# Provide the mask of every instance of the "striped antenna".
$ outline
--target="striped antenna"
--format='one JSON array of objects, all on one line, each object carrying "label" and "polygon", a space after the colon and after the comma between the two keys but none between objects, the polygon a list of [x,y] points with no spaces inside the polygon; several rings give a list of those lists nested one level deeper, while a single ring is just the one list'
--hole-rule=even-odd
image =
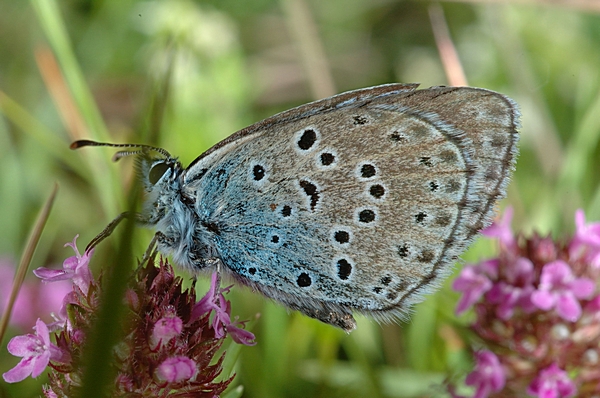
[{"label": "striped antenna", "polygon": [[124,144],[108,143],[100,142],[89,140],[79,140],[74,142],[70,145],[70,149],[75,150],[87,146],[103,146],[107,147],[128,148],[140,148],[140,150],[135,150],[121,151],[116,153],[113,158],[114,161],[118,161],[120,158],[137,154],[141,152],[152,151],[158,152],[167,158],[173,158],[165,149],[148,145],[142,144]]}]

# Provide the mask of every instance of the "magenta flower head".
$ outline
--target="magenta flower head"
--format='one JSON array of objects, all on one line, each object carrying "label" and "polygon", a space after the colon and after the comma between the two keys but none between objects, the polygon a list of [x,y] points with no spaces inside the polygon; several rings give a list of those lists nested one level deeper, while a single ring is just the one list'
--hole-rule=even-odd
[{"label": "magenta flower head", "polygon": [[[166,260],[151,258],[137,269],[129,284],[122,302],[127,308],[128,316],[122,330],[124,339],[115,346],[113,368],[117,371],[111,396],[186,396],[211,397],[220,396],[234,377],[221,377],[224,353],[219,354],[219,350],[228,334],[237,343],[254,345],[254,334],[244,329],[246,323],[231,319],[231,303],[223,296],[230,288],[221,289],[215,273],[209,292],[201,301],[197,302],[194,287],[183,289],[181,278],[175,276],[172,268]],[[71,280],[73,288],[63,299],[63,307],[53,333],[40,319],[36,324],[36,333],[13,338],[8,345],[9,352],[22,358],[18,365],[2,375],[7,382],[18,382],[30,376],[36,377],[49,368],[49,384],[43,388],[45,397],[62,397],[78,395],[83,374],[80,366],[89,331],[93,329],[102,290],[102,277],[95,280],[88,266],[93,251],[86,251],[82,256],[77,249],[75,239],[69,245],[76,254],[64,261],[62,271],[39,268],[34,273],[48,283],[63,280]]]},{"label": "magenta flower head", "polygon": [[[522,396],[524,391],[538,397],[600,396],[600,345],[600,286],[600,223],[586,223],[582,210],[576,213],[576,233],[571,239],[556,242],[549,237],[515,235],[510,228],[512,210],[508,210],[501,220],[484,231],[485,235],[498,240],[500,251],[498,257],[465,267],[452,285],[462,295],[455,312],[461,313],[472,307],[475,313],[475,320],[470,327],[478,339],[490,348],[475,355],[475,370],[467,378],[466,383],[476,388],[475,397]],[[500,383],[500,368],[503,372],[504,382]]]}]

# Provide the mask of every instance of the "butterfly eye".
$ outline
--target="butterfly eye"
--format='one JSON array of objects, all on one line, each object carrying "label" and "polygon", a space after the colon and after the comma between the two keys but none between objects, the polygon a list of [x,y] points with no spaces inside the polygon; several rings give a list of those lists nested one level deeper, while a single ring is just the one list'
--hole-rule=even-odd
[{"label": "butterfly eye", "polygon": [[166,172],[171,169],[171,166],[167,164],[164,162],[159,162],[152,166],[149,173],[148,178],[149,182],[153,185],[155,185]]}]

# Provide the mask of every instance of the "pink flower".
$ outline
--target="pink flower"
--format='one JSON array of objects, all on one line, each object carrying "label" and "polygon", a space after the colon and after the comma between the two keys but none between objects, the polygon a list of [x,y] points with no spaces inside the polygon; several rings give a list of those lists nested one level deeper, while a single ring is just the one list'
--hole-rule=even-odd
[{"label": "pink flower", "polygon": [[[183,279],[176,276],[167,261],[153,257],[141,264],[130,279],[123,302],[128,307],[130,315],[125,325],[114,325],[128,330],[117,346],[110,365],[116,370],[114,382],[117,396],[219,396],[233,380],[233,376],[222,378],[224,353],[219,351],[227,334],[240,344],[254,345],[254,335],[244,329],[244,323],[231,318],[231,304],[222,294],[230,289],[219,289],[218,276],[214,275],[209,293],[197,304],[195,288],[183,289]],[[9,352],[22,358],[18,365],[4,374],[4,380],[11,383],[38,376],[50,365],[48,383],[43,392],[45,397],[72,396],[80,384],[83,372],[81,356],[87,343],[86,331],[94,329],[103,288],[101,279],[94,281],[88,267],[92,250],[82,256],[75,247],[76,237],[70,245],[76,253],[64,262],[63,270],[38,269],[35,273],[46,282],[61,280],[70,281],[71,291],[62,297],[62,307],[56,323],[51,344],[50,326],[38,319],[35,334],[15,337],[8,344]]]},{"label": "pink flower", "polygon": [[[544,236],[534,233],[530,236],[520,233],[514,237],[509,227],[511,214],[503,216],[501,221],[485,231],[486,235],[493,236],[500,241],[499,254],[495,260],[488,260],[462,272],[455,282],[455,289],[463,291],[464,295],[458,305],[457,313],[473,304],[475,319],[469,327],[477,335],[477,345],[483,344],[493,351],[495,356],[476,354],[477,368],[467,377],[467,383],[476,387],[476,397],[499,396],[505,397],[522,396],[526,391],[538,397],[551,398],[596,394],[600,391],[597,344],[600,333],[600,290],[596,286],[600,280],[600,222],[586,224],[584,213],[578,210],[576,217],[577,231],[571,239],[553,240],[550,235]],[[453,397],[458,397],[452,384],[447,389]],[[562,369],[569,369],[570,379]]]},{"label": "pink flower", "polygon": [[548,310],[555,307],[559,316],[566,320],[573,322],[577,321],[581,315],[581,305],[577,299],[584,299],[589,297],[593,294],[595,287],[594,282],[587,278],[575,278],[569,265],[560,259],[547,264],[543,267],[538,288],[531,296],[532,302],[539,308],[543,310]]},{"label": "pink flower", "polygon": [[197,372],[197,366],[195,362],[189,358],[184,356],[170,357],[164,361],[157,367],[156,374],[157,378],[168,383],[176,383],[189,380],[196,376]]},{"label": "pink flower", "polygon": [[488,397],[490,393],[502,390],[505,384],[505,373],[496,355],[490,351],[484,350],[475,353],[476,366],[474,371],[469,374],[466,379],[466,384],[470,386],[476,387],[476,391],[472,398],[484,398]]},{"label": "pink flower", "polygon": [[192,317],[199,317],[203,315],[208,313],[213,310],[219,311],[221,310],[216,301],[218,300],[217,294],[217,290],[219,287],[219,274],[217,272],[212,273],[211,282],[208,292],[203,296],[201,300],[196,303],[193,310]]},{"label": "pink flower", "polygon": [[158,348],[163,345],[168,343],[173,338],[181,334],[183,327],[183,322],[180,318],[173,314],[174,315],[168,315],[158,320],[154,326],[150,340],[150,345],[153,350]]},{"label": "pink flower", "polygon": [[488,227],[481,231],[484,236],[497,238],[501,244],[508,248],[516,247],[516,240],[513,233],[511,228],[511,224],[513,216],[513,207],[507,207],[504,212],[501,219],[498,221],[496,221]]},{"label": "pink flower", "polygon": [[570,243],[569,248],[572,256],[576,257],[587,250],[588,261],[589,261],[596,267],[600,267],[600,223],[596,223],[586,224],[584,211],[580,209],[576,211],[575,220],[576,228],[575,235]]},{"label": "pink flower", "polygon": [[462,292],[463,294],[456,308],[456,313],[459,314],[465,311],[481,298],[486,292],[492,288],[492,283],[490,277],[496,278],[497,274],[498,260],[494,259],[483,262],[477,265],[466,266],[452,284],[452,288],[456,291]]},{"label": "pink flower", "polygon": [[256,344],[254,334],[244,329],[245,325],[245,322],[239,321],[237,315],[233,322],[229,323],[226,327],[227,331],[235,342],[239,344],[243,344],[248,346],[252,346]]},{"label": "pink flower", "polygon": [[85,252],[83,256],[79,253],[76,245],[76,241],[79,235],[76,235],[73,241],[64,245],[72,247],[76,254],[77,255],[67,258],[63,263],[63,270],[54,270],[42,267],[39,268],[33,271],[35,275],[47,283],[62,280],[71,280],[75,285],[79,287],[84,294],[87,294],[89,287],[93,280],[93,277],[88,265],[92,254],[93,254],[93,249]]},{"label": "pink flower", "polygon": [[217,293],[219,286],[218,273],[214,272],[212,276],[211,281],[211,285],[206,295],[196,304],[192,313],[192,317],[196,318],[215,310],[212,326],[215,332],[215,337],[220,338],[224,337],[227,331],[235,342],[250,346],[257,344],[253,341],[256,337],[250,332],[242,329],[244,322],[240,322],[236,319],[232,323],[230,314],[231,310],[230,302],[225,299],[223,293],[229,291],[230,287],[222,289]]},{"label": "pink flower", "polygon": [[505,265],[504,274],[506,281],[500,281],[494,284],[485,297],[492,303],[497,304],[496,315],[501,319],[506,320],[512,317],[515,307],[519,307],[527,313],[533,312],[536,308],[531,301],[531,295],[535,289],[532,284],[534,279],[533,266],[532,262],[528,258],[521,257]]},{"label": "pink flower", "polygon": [[541,370],[537,377],[532,381],[527,390],[527,393],[534,396],[542,398],[562,398],[573,397],[577,391],[574,384],[565,371],[561,369],[554,363],[547,368],[542,370]]},{"label": "pink flower", "polygon": [[13,355],[23,358],[14,368],[3,374],[3,377],[6,382],[11,383],[22,381],[30,375],[34,378],[38,377],[45,369],[51,360],[66,363],[69,357],[69,355],[50,342],[50,337],[48,329],[45,323],[38,319],[36,323],[35,334],[28,334],[24,336],[17,336],[11,339],[7,347],[8,351]]}]

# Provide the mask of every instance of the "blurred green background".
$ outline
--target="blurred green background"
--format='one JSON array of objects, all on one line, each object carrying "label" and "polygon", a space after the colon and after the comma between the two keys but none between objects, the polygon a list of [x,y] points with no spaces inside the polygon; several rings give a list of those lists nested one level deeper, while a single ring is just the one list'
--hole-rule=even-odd
[{"label": "blurred green background", "polygon": [[[584,207],[589,221],[600,219],[600,6],[598,1],[478,1],[444,2],[385,0],[235,0],[183,1],[2,0],[0,11],[0,256],[18,262],[33,221],[55,182],[61,186],[31,268],[61,263],[71,252],[62,246],[79,233],[81,249],[125,207],[134,175],[131,159],[111,164],[112,149],[88,148],[73,152],[67,148],[73,139],[88,138],[118,142],[139,142],[162,146],[187,164],[206,149],[233,132],[277,112],[342,91],[391,82],[419,82],[424,86],[456,84],[457,73],[446,74],[433,31],[444,32],[443,16],[469,85],[487,88],[509,95],[522,106],[521,156],[506,199],[500,205],[515,207],[514,228],[563,236],[573,231],[573,210]],[[471,368],[468,315],[457,319],[453,313],[458,296],[446,286],[415,308],[413,318],[404,324],[382,325],[360,317],[358,329],[350,335],[287,310],[241,287],[230,294],[234,314],[251,321],[258,345],[239,349],[234,386],[243,385],[243,397],[411,397],[444,396],[441,384],[446,378],[459,382]],[[44,376],[15,385],[1,384],[0,396],[39,396]],[[482,238],[462,258],[468,263],[493,255],[496,249]],[[109,257],[116,244],[110,237],[98,247],[93,264],[97,268]],[[0,351],[0,372],[5,372],[18,361],[6,352],[6,337]],[[135,244],[141,256],[153,233],[143,230]],[[11,328],[9,335],[21,334],[25,331]],[[206,291],[207,283],[199,283],[200,294]]]}]

